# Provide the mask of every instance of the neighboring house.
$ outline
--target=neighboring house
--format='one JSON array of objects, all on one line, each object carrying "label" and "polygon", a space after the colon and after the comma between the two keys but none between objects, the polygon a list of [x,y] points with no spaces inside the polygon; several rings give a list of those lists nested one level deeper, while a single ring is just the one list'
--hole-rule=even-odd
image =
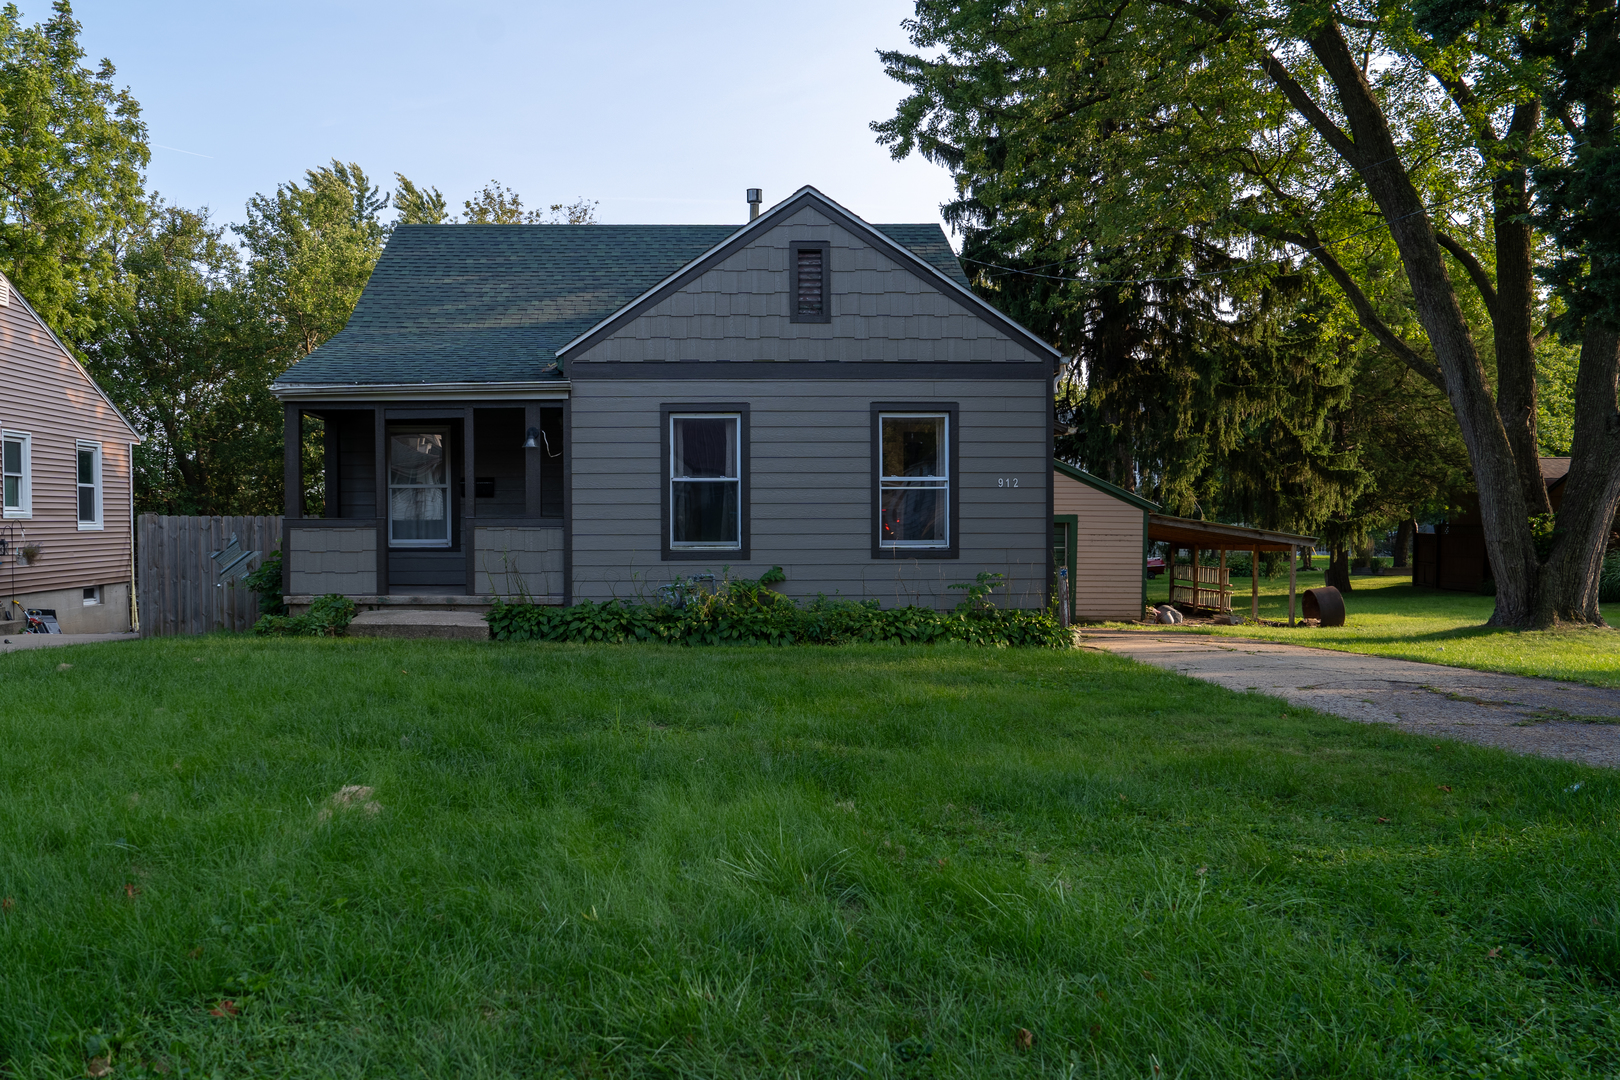
[{"label": "neighboring house", "polygon": [[[1492,578],[1477,497],[1469,496],[1460,510],[1446,521],[1433,525],[1433,532],[1420,532],[1413,536],[1413,584],[1455,591],[1478,591]],[[1549,500],[1555,512],[1560,508],[1570,464],[1570,457],[1542,457],[1540,462],[1543,479],[1548,489]],[[1616,518],[1613,531],[1620,531],[1620,517]]]},{"label": "neighboring house", "polygon": [[1148,541],[1149,515],[1158,511],[1160,506],[1064,462],[1054,461],[1054,503],[1053,534],[1054,562],[1068,571],[1070,610],[1074,620],[1140,620],[1146,605],[1145,563]]},{"label": "neighboring house", "polygon": [[3,519],[0,531],[6,549],[0,556],[0,596],[6,597],[0,633],[21,633],[24,609],[52,611],[63,633],[127,632],[133,626],[133,447],[140,438],[84,369],[8,281],[0,277],[0,469],[3,473]]},{"label": "neighboring house", "polygon": [[[870,225],[808,186],[744,226],[403,226],[395,230],[346,328],[274,383],[287,413],[287,585],[292,605],[329,591],[355,596],[362,605],[480,606],[501,595],[552,603],[649,598],[675,578],[708,572],[753,578],[782,565],[785,592],[949,607],[962,597],[948,587],[986,570],[1006,576],[1002,605],[1044,607],[1050,596],[1052,348],[975,296],[938,225]],[[324,422],[324,517],[305,517],[299,444],[306,416]]]}]

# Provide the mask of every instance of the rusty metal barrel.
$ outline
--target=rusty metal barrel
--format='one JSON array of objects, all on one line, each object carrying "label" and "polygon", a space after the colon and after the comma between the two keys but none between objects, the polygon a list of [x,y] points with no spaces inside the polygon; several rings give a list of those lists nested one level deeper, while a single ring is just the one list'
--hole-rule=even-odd
[{"label": "rusty metal barrel", "polygon": [[1343,626],[1345,622],[1345,605],[1343,595],[1336,587],[1325,586],[1305,590],[1302,603],[1303,617],[1307,620],[1318,620],[1319,625],[1324,627]]}]

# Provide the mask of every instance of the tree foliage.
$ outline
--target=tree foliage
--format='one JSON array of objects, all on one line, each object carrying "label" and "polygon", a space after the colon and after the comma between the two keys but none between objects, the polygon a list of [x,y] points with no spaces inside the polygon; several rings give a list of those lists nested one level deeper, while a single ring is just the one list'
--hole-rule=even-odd
[{"label": "tree foliage", "polygon": [[550,205],[548,211],[534,210],[524,211],[521,197],[510,188],[492,180],[463,203],[465,224],[594,224],[597,202],[581,198],[570,204],[556,203]]},{"label": "tree foliage", "polygon": [[[918,150],[954,171],[960,197],[950,209],[967,228],[964,250],[993,301],[1055,314],[1072,332],[1054,337],[1077,361],[1102,420],[1135,446],[1132,423],[1160,423],[1166,395],[1206,382],[1211,401],[1264,402],[1256,388],[1283,387],[1257,359],[1252,377],[1221,387],[1204,359],[1167,350],[1159,334],[1136,331],[1126,367],[1158,376],[1142,394],[1086,362],[1087,337],[1106,338],[1110,292],[1126,304],[1169,305],[1212,331],[1180,340],[1237,335],[1275,279],[1304,278],[1319,333],[1293,351],[1349,378],[1349,396],[1316,395],[1269,410],[1310,433],[1313,460],[1367,471],[1363,490],[1432,490],[1462,443],[1480,496],[1502,624],[1596,621],[1593,518],[1620,493],[1604,474],[1568,488],[1559,541],[1544,555],[1531,537],[1530,513],[1547,509],[1537,456],[1537,327],[1549,314],[1532,273],[1550,239],[1530,224],[1530,169],[1567,152],[1569,112],[1549,106],[1562,128],[1543,124],[1547,63],[1529,46],[1542,15],[1526,4],[1473,12],[1454,5],[1413,10],[1380,0],[1333,8],[1282,0],[1237,9],[1221,0],[921,0],[908,27],[919,53],[883,53],[888,71],[911,90],[892,119],[873,126],[898,156]],[[1350,514],[1382,513],[1327,470],[1301,489],[1315,505],[1347,501]],[[1435,391],[1406,393],[1407,408],[1366,407],[1402,385],[1378,365],[1390,360]],[[1264,410],[1247,413],[1249,442],[1272,458]],[[1614,380],[1596,379],[1595,409],[1614,413]],[[1189,413],[1203,419],[1189,447],[1219,425],[1205,402]],[[1409,453],[1397,458],[1376,451],[1405,435]],[[1411,452],[1434,464],[1427,476],[1412,476]],[[1613,460],[1598,438],[1585,460]],[[1272,303],[1275,328],[1294,318]],[[1170,360],[1182,382],[1153,369]],[[1457,427],[1442,424],[1441,393]],[[1271,330],[1240,346],[1252,353]]]},{"label": "tree foliage", "polygon": [[269,383],[285,366],[272,328],[253,294],[236,249],[204,214],[157,204],[149,217],[149,229],[133,240],[119,265],[127,285],[108,312],[107,329],[88,349],[87,365],[146,441],[137,450],[137,500],[139,510],[179,514],[247,514],[275,512],[281,502],[281,471],[266,464],[279,461],[281,446],[280,404],[269,393]]},{"label": "tree foliage", "polygon": [[71,344],[91,338],[122,283],[118,257],[131,231],[138,229],[145,213],[144,171],[149,155],[140,108],[128,91],[115,87],[113,66],[105,60],[94,70],[84,65],[85,53],[78,40],[80,28],[66,0],[56,0],[49,20],[26,27],[15,4],[0,10],[0,267],[46,322]]}]

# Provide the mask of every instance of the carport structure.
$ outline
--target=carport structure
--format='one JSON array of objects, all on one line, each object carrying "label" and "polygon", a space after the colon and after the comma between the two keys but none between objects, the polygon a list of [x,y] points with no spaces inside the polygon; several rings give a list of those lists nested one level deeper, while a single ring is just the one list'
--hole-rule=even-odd
[{"label": "carport structure", "polygon": [[[1174,604],[1176,597],[1175,553],[1183,547],[1191,552],[1191,607],[1211,606],[1199,602],[1205,595],[1214,594],[1216,608],[1224,608],[1225,589],[1221,585],[1229,550],[1251,551],[1251,615],[1258,622],[1259,556],[1261,552],[1289,551],[1289,625],[1295,625],[1298,550],[1302,547],[1315,548],[1315,537],[1149,513],[1148,518],[1149,541],[1169,543],[1170,549],[1166,564],[1170,585],[1170,601]],[[1221,575],[1216,579],[1214,588],[1204,589],[1199,569],[1200,551],[1218,550]]]}]

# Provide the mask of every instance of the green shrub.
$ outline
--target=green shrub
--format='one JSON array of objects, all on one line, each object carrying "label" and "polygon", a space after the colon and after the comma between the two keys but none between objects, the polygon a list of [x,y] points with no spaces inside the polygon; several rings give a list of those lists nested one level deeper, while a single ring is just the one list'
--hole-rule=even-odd
[{"label": "green shrub", "polygon": [[1600,573],[1599,594],[1599,603],[1620,603],[1620,550],[1608,554],[1603,561]]},{"label": "green shrub", "polygon": [[356,615],[356,606],[352,600],[339,594],[328,594],[314,599],[307,614],[296,616],[270,614],[262,615],[252,628],[255,634],[263,636],[313,636],[332,637],[339,636]]},{"label": "green shrub", "polygon": [[1043,611],[1003,610],[988,606],[989,592],[1000,585],[999,575],[982,575],[973,583],[960,585],[969,595],[953,612],[943,612],[913,606],[883,609],[876,600],[857,601],[820,596],[803,606],[766,586],[784,580],[778,567],[757,581],[725,580],[713,593],[683,593],[680,604],[627,604],[615,599],[602,605],[588,600],[568,608],[498,602],[485,617],[496,640],[592,643],[600,642],[655,641],[691,646],[889,643],[922,644],[950,641],[989,646],[1064,647],[1072,640],[1051,614]]},{"label": "green shrub", "polygon": [[282,552],[279,548],[265,556],[259,567],[244,576],[242,580],[248,589],[257,595],[261,615],[285,615],[283,561]]}]

